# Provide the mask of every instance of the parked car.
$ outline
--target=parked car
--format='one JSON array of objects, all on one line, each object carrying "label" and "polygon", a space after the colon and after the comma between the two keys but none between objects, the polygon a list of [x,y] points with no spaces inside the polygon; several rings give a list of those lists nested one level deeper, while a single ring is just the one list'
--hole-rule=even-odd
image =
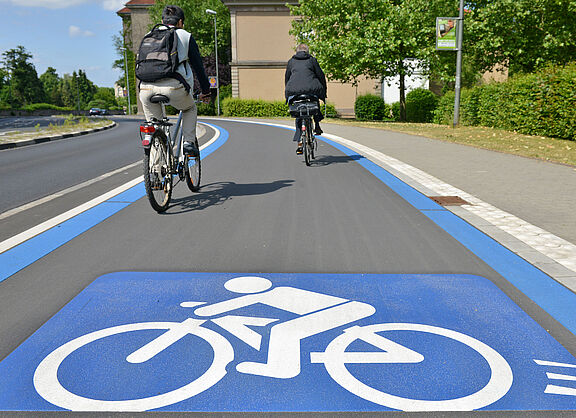
[{"label": "parked car", "polygon": [[105,109],[96,108],[92,108],[89,110],[89,114],[90,116],[101,115],[107,115],[108,113],[109,112]]}]

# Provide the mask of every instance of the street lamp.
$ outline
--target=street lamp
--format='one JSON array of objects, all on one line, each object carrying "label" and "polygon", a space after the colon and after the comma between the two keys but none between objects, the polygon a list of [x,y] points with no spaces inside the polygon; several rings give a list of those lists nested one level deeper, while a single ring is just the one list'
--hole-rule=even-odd
[{"label": "street lamp", "polygon": [[127,114],[130,115],[131,111],[130,93],[129,80],[128,72],[127,57],[127,51],[126,53],[127,48],[123,47],[120,49],[123,50],[124,54],[125,68],[125,79],[127,91],[128,105],[128,110]]},{"label": "street lamp", "polygon": [[216,20],[217,12],[213,10],[209,9],[206,9],[206,13],[213,15],[214,19],[214,25],[215,33],[214,37],[215,41],[214,40],[215,46],[215,58],[216,76],[217,86],[216,84],[217,90],[217,114],[219,117],[220,113],[219,88],[219,83],[218,64],[218,60],[217,37],[217,29]]}]

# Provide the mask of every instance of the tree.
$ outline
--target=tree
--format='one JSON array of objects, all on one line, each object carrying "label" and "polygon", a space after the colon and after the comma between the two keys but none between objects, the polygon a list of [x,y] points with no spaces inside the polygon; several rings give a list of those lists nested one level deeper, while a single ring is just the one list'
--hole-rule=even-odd
[{"label": "tree", "polygon": [[[119,69],[122,74],[116,83],[121,87],[126,88],[126,66],[128,69],[128,83],[131,91],[129,92],[132,106],[137,103],[136,97],[137,93],[136,87],[137,85],[137,80],[135,76],[135,57],[130,45],[124,41],[128,38],[123,36],[122,32],[113,38],[113,42],[119,58],[113,62],[113,68]],[[126,51],[123,51],[125,47]],[[126,54],[126,60],[125,57],[125,52]]]},{"label": "tree", "polygon": [[44,99],[44,92],[42,84],[39,79],[34,65],[29,61],[32,57],[23,46],[18,46],[17,48],[6,51],[2,54],[4,69],[9,75],[9,95],[11,107],[18,107],[28,104],[42,102]]},{"label": "tree", "polygon": [[478,69],[489,70],[497,64],[506,64],[512,73],[518,72],[529,73],[549,63],[563,65],[576,59],[576,2],[572,0],[482,0],[467,2],[470,12],[464,25],[466,49],[472,52],[470,56]]},{"label": "tree", "polygon": [[219,0],[158,0],[150,9],[150,14],[152,21],[157,23],[161,22],[162,11],[166,5],[176,5],[182,8],[185,14],[184,30],[185,29],[191,32],[199,47],[202,57],[214,54],[214,20],[213,15],[206,13],[206,9],[211,9],[217,12],[216,16],[218,33],[218,46],[219,58],[224,62],[229,62],[231,58],[231,47],[230,14],[228,8]]},{"label": "tree", "polygon": [[88,107],[92,108],[92,107],[108,109],[115,108],[118,106],[115,96],[113,88],[98,87],[96,93],[95,93],[91,102],[89,102]]},{"label": "tree", "polygon": [[401,119],[405,121],[405,78],[411,76],[415,70],[428,62],[434,43],[434,19],[438,14],[441,0],[301,0],[298,5],[290,6],[292,14],[301,17],[293,21],[292,33],[297,37],[298,41],[308,43],[330,79],[346,82],[356,82],[360,75],[378,79],[400,75],[400,99]]},{"label": "tree", "polygon": [[45,94],[46,102],[58,106],[62,106],[63,104],[62,99],[60,93],[60,84],[61,80],[58,74],[57,75],[56,69],[52,67],[48,67],[45,73],[42,74],[39,78],[43,86]]},{"label": "tree", "polygon": [[60,84],[60,92],[62,100],[65,106],[80,110],[89,108],[89,104],[92,100],[98,88],[87,78],[86,74],[83,70],[79,70],[77,74],[75,70],[72,75],[66,74],[62,77]]}]

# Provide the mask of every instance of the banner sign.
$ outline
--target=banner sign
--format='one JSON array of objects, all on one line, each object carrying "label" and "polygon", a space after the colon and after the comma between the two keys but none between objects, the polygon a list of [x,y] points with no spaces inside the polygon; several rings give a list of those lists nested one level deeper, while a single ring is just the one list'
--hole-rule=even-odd
[{"label": "banner sign", "polygon": [[436,49],[438,50],[457,51],[457,37],[458,27],[460,20],[456,17],[438,17],[436,20]]}]

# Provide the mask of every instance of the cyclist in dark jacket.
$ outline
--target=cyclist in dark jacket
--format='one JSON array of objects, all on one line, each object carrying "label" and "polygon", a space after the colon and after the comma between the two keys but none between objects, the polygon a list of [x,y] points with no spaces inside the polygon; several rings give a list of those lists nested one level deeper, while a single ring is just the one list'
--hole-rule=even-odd
[{"label": "cyclist in dark jacket", "polygon": [[[316,59],[309,54],[309,47],[305,44],[299,44],[296,50],[296,53],[288,62],[285,75],[285,96],[287,101],[293,96],[304,94],[309,94],[317,96],[321,100],[325,101],[327,96],[327,87],[326,78]],[[324,118],[321,112],[314,116],[315,126],[315,134],[319,135],[323,133],[318,122]],[[302,123],[302,119],[296,118],[296,132],[293,139],[298,140]]]}]

